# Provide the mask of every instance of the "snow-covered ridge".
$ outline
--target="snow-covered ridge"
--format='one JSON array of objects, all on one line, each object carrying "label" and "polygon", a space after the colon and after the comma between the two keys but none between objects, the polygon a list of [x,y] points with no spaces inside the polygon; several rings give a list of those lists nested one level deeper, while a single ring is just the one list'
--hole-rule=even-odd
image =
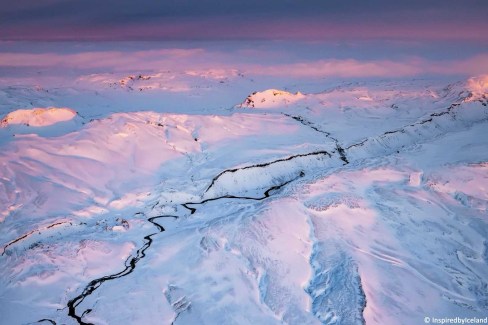
[{"label": "snow-covered ridge", "polygon": [[313,170],[317,168],[331,167],[341,165],[337,157],[332,158],[331,154],[325,151],[321,151],[305,154],[301,154],[266,163],[258,164],[240,168],[227,170],[214,177],[210,185],[205,192],[204,199],[226,196],[253,197],[260,196],[259,191],[286,183],[304,175],[306,170]]},{"label": "snow-covered ridge", "polygon": [[178,69],[174,70],[168,70],[154,71],[151,73],[134,72],[130,74],[116,73],[98,73],[79,76],[76,82],[90,88],[95,87],[98,92],[100,87],[113,90],[122,90],[129,93],[136,92],[150,92],[154,93],[167,92],[185,92],[190,90],[203,89],[210,89],[218,85],[225,84],[231,81],[246,80],[245,76],[238,70],[234,69],[205,69],[185,70]]},{"label": "snow-covered ridge", "polygon": [[426,117],[404,127],[385,132],[383,134],[365,139],[361,141],[350,145],[346,148],[346,152],[356,158],[363,157],[370,157],[376,154],[387,154],[407,148],[410,146],[429,141],[431,141],[437,137],[471,127],[472,125],[488,121],[488,109],[484,103],[472,102],[459,103],[453,104],[443,111],[432,113]]},{"label": "snow-covered ridge", "polygon": [[140,73],[127,75],[115,74],[108,73],[92,74],[79,77],[77,81],[89,87],[99,87],[117,90],[122,90],[126,92],[166,91],[176,92],[188,90],[188,86],[186,81],[182,79],[182,74],[180,73],[168,71],[159,72],[150,74],[144,74]]},{"label": "snow-covered ridge", "polygon": [[146,75],[142,74],[132,75],[127,76],[115,81],[111,81],[110,79],[104,81],[109,87],[114,88],[120,88],[124,89],[128,91],[143,91],[152,90],[160,88],[160,84],[159,82],[163,74],[159,73],[154,75]]},{"label": "snow-covered ridge", "polygon": [[261,92],[255,92],[248,96],[244,101],[244,102],[237,106],[239,108],[271,108],[284,106],[288,105],[305,98],[305,96],[300,91],[294,94],[283,90],[269,89]]},{"label": "snow-covered ridge", "polygon": [[58,108],[53,107],[49,108],[43,108],[23,109],[19,109],[8,114],[1,120],[0,125],[2,127],[6,127],[10,125],[22,125],[38,127],[49,126],[61,122],[67,121],[73,119],[77,114],[77,112],[69,108]]}]

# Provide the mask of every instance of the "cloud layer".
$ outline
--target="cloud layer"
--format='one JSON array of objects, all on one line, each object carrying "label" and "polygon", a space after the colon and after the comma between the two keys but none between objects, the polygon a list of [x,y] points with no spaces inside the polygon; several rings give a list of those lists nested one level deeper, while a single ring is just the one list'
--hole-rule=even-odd
[{"label": "cloud layer", "polygon": [[[430,59],[419,56],[413,56],[389,58],[388,57],[371,59],[356,57],[339,58],[335,57],[313,58],[304,59],[284,52],[277,56],[277,52],[270,49],[247,49],[222,50],[202,48],[173,48],[127,51],[114,50],[100,51],[83,51],[72,53],[50,52],[33,53],[25,52],[0,52],[0,68],[13,77],[20,71],[31,71],[35,76],[36,70],[54,74],[58,71],[60,76],[72,75],[81,76],[99,72],[106,73],[130,73],[170,71],[192,75],[208,75],[208,71],[218,71],[221,77],[235,77],[237,70],[249,76],[263,77],[318,78],[341,77],[339,78],[404,77],[435,75],[457,75],[470,76],[488,73],[488,53],[484,52],[459,58]],[[317,51],[327,51],[323,47],[317,47]]]}]

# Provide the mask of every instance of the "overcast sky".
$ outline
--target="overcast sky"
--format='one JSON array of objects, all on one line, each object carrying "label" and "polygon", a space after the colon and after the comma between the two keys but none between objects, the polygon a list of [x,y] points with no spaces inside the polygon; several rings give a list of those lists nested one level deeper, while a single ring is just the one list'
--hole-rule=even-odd
[{"label": "overcast sky", "polygon": [[488,42],[488,0],[410,0],[406,1],[386,0],[233,0],[20,0],[0,0],[0,40],[168,40],[275,39],[321,40],[350,39],[453,40],[465,40],[479,42]]}]

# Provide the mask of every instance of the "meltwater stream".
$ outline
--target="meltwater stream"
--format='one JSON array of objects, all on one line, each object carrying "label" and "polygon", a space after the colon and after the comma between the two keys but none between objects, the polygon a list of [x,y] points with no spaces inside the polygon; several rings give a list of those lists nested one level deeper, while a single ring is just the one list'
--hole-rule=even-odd
[{"label": "meltwater stream", "polygon": [[102,283],[120,278],[128,275],[133,272],[138,262],[146,256],[145,252],[151,245],[153,241],[152,237],[160,233],[165,231],[164,227],[157,223],[155,220],[161,218],[178,218],[177,216],[169,215],[163,215],[154,217],[148,219],[158,230],[158,232],[153,233],[144,237],[145,241],[144,245],[136,251],[135,256],[129,257],[126,261],[124,270],[117,273],[92,280],[85,288],[82,293],[69,301],[67,305],[68,309],[68,315],[76,320],[80,325],[95,325],[92,323],[87,323],[81,319],[93,310],[89,309],[85,310],[80,316],[76,309],[83,300],[101,286]]}]

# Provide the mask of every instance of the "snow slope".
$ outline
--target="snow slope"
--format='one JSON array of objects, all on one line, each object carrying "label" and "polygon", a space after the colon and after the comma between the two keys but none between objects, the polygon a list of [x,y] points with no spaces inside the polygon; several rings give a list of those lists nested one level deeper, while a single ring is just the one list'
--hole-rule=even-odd
[{"label": "snow slope", "polygon": [[[2,127],[0,187],[0,311],[2,323],[111,324],[420,324],[427,317],[484,317],[488,311],[488,216],[488,117],[486,76],[448,84],[419,81],[393,81],[350,83],[315,93],[262,90],[235,100],[234,108],[224,114],[209,114],[207,109],[189,114],[177,106],[156,110],[114,112],[117,101],[97,119],[80,116],[77,125],[69,130],[55,122],[51,134]],[[129,87],[150,82],[145,76],[134,77],[100,92],[101,97],[127,93]],[[72,88],[58,90],[51,102],[64,97]],[[12,122],[14,113],[3,118]],[[87,115],[97,115],[85,107]],[[119,96],[120,106],[127,97]]]}]

